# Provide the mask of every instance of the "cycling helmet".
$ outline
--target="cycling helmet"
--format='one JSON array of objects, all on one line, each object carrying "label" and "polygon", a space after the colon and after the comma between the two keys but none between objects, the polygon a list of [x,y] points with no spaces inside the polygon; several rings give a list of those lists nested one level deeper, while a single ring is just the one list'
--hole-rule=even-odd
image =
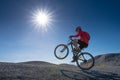
[{"label": "cycling helmet", "polygon": [[81,27],[79,26],[77,27],[76,27],[75,31],[80,30],[81,32]]}]

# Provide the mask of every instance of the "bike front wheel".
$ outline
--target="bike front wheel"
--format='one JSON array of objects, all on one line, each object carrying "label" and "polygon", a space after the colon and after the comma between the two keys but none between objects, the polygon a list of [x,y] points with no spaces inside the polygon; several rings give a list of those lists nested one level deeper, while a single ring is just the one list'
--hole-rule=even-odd
[{"label": "bike front wheel", "polygon": [[67,57],[69,53],[69,49],[68,48],[65,44],[61,44],[57,46],[56,47],[54,51],[54,54],[57,59],[63,59]]},{"label": "bike front wheel", "polygon": [[83,70],[87,70],[91,69],[94,65],[94,58],[90,53],[86,52],[82,52],[82,53],[78,55],[78,60],[76,61],[79,68]]}]

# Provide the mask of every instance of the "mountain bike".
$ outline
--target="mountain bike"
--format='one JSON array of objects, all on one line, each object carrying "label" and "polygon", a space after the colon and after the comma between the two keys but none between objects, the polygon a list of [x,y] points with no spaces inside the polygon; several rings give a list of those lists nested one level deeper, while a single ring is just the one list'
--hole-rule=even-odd
[{"label": "mountain bike", "polygon": [[70,41],[67,45],[65,44],[61,44],[57,45],[55,49],[54,50],[54,54],[56,58],[61,60],[66,58],[67,57],[69,53],[69,49],[68,46],[71,46],[72,52],[75,59],[75,61],[78,67],[83,70],[87,70],[91,69],[94,65],[94,58],[90,53],[86,52],[81,52],[81,50],[77,51],[74,49],[74,45],[71,43],[74,41],[71,37],[70,39]]}]

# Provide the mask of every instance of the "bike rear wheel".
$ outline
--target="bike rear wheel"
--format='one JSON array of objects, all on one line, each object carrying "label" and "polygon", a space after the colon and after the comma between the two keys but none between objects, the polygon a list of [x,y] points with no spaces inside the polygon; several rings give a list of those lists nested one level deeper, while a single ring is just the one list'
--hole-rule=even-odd
[{"label": "bike rear wheel", "polygon": [[68,48],[65,44],[61,44],[57,46],[56,47],[54,51],[54,54],[57,59],[63,59],[67,57],[69,53],[69,49]]},{"label": "bike rear wheel", "polygon": [[94,65],[94,58],[90,53],[86,52],[82,52],[82,53],[78,55],[78,60],[76,61],[79,68],[84,70],[88,70],[92,68]]}]

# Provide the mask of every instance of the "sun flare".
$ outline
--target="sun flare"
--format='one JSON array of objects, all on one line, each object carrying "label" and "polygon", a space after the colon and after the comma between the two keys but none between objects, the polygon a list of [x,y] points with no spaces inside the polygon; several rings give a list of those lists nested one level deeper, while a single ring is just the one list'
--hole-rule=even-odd
[{"label": "sun flare", "polygon": [[35,17],[35,19],[36,23],[42,26],[46,26],[47,25],[49,21],[49,17],[46,13],[42,12],[38,12]]},{"label": "sun flare", "polygon": [[46,10],[38,10],[40,9],[36,10],[33,14],[32,21],[35,26],[37,29],[41,29],[43,31],[47,31],[50,26],[51,25],[53,20],[52,17],[52,13]]}]

